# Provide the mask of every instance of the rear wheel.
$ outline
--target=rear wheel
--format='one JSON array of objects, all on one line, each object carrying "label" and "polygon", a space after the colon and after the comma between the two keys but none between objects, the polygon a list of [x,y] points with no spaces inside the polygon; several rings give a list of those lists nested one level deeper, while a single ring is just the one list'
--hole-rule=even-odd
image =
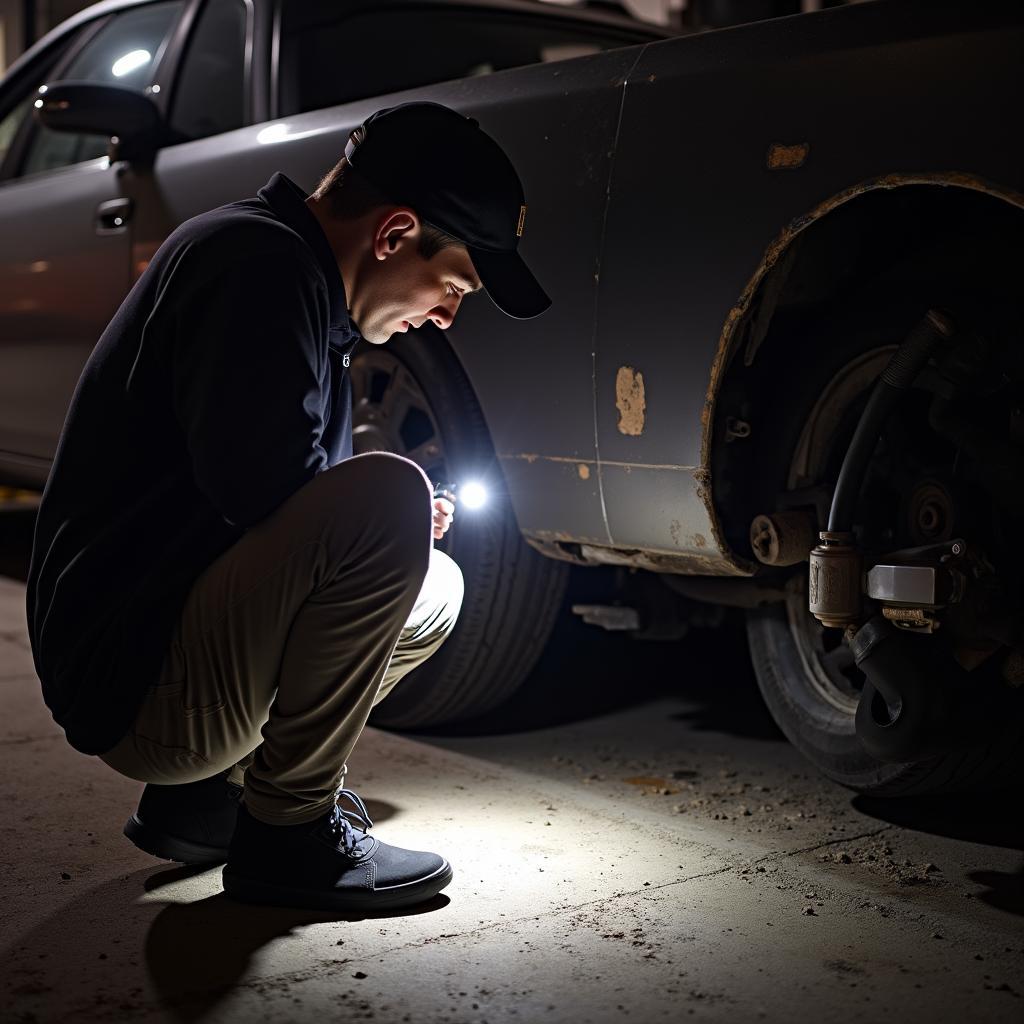
[{"label": "rear wheel", "polygon": [[353,441],[356,454],[378,450],[391,451],[416,461],[434,482],[479,479],[488,487],[489,500],[481,510],[457,509],[455,525],[438,545],[462,568],[466,589],[461,615],[454,633],[428,661],[408,676],[373,712],[372,723],[395,728],[422,728],[468,719],[485,713],[503,702],[519,687],[542,652],[559,611],[567,579],[567,566],[544,558],[525,543],[520,534],[480,408],[468,380],[444,339],[431,332],[393,339],[386,347],[362,346],[352,358],[353,408]]},{"label": "rear wheel", "polygon": [[[866,753],[856,737],[855,715],[864,680],[838,630],[824,628],[807,610],[807,569],[803,564],[788,580],[786,602],[749,612],[748,630],[752,659],[761,691],[776,722],[794,745],[829,777],[860,792],[889,796],[967,789],[1015,765],[1020,745],[1021,715],[993,724],[986,744],[903,765],[879,762]],[[987,496],[967,488],[957,451],[927,428],[927,396],[913,394],[887,424],[866,477],[857,521],[863,537],[890,550],[966,534],[997,555],[1004,527]],[[765,413],[764,421],[787,423],[774,448],[787,462],[782,475],[783,491],[812,493],[817,487],[829,494],[869,389],[901,339],[898,332],[853,326],[853,320],[836,315],[831,322],[850,325],[844,337],[824,324],[807,333],[810,340],[790,365],[803,367],[781,404]],[[793,394],[812,397],[795,402]],[[991,671],[991,664],[975,671]],[[826,352],[820,342],[829,339]]]}]

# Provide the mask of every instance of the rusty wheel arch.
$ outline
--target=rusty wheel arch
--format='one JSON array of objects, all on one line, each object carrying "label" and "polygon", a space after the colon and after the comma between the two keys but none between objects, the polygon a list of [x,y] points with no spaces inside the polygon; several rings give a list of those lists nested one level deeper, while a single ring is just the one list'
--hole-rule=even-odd
[{"label": "rusty wheel arch", "polygon": [[[1000,186],[968,172],[945,172],[886,175],[868,179],[835,194],[789,222],[768,246],[743,291],[725,318],[710,372],[702,415],[700,467],[694,474],[702,483],[700,495],[709,512],[715,536],[726,559],[739,565],[750,565],[745,558],[731,548],[713,493],[715,442],[714,434],[718,403],[728,372],[741,348],[746,348],[742,359],[747,367],[752,364],[767,333],[776,309],[775,302],[783,290],[794,263],[798,241],[803,241],[808,230],[817,227],[832,213],[863,197],[883,191],[924,186],[944,186],[955,190],[984,194],[1024,211],[1024,193]],[[752,333],[753,320],[764,308],[768,313]]]}]

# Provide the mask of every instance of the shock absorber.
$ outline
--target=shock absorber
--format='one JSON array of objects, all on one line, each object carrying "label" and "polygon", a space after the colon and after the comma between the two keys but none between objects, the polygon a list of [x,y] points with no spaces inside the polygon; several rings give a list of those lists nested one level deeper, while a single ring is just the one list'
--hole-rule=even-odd
[{"label": "shock absorber", "polygon": [[854,518],[868,463],[885,422],[895,406],[911,387],[937,344],[954,336],[954,325],[944,314],[931,309],[912,330],[893,355],[877,381],[861,416],[842,464],[832,500],[827,530],[820,532],[820,542],[811,552],[809,558],[809,609],[826,627],[843,628],[862,622],[862,558],[852,530]]},{"label": "shock absorber", "polygon": [[[907,763],[934,756],[973,742],[991,718],[999,696],[960,667],[945,642],[913,635],[876,614],[866,621],[862,559],[852,528],[867,466],[888,415],[911,387],[937,345],[954,336],[954,326],[945,315],[931,309],[898,348],[873,389],[842,464],[831,507],[827,530],[820,533],[820,543],[810,553],[809,602],[811,612],[826,626],[846,629],[845,639],[866,679],[858,705],[855,722],[858,739],[867,752],[882,762]],[[878,567],[869,592],[879,596],[891,590],[916,586],[929,577],[927,567],[900,563]],[[952,554],[962,553],[963,542],[951,542]]]}]

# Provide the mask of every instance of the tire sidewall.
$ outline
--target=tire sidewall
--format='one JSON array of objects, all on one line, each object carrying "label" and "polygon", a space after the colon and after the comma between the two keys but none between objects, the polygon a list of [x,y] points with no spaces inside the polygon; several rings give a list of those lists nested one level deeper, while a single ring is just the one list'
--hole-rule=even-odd
[{"label": "tire sidewall", "polygon": [[856,736],[854,716],[844,713],[828,704],[811,683],[785,608],[775,606],[749,611],[747,621],[748,639],[760,691],[774,719],[789,741],[830,778],[846,786],[862,791],[876,792],[899,781],[912,766],[884,764],[875,760],[864,751]]},{"label": "tire sidewall", "polygon": [[[433,330],[424,330],[388,342],[388,353],[414,377],[429,405],[443,443],[447,475],[457,483],[473,477],[484,481],[489,491],[488,503],[480,512],[456,509],[455,521],[444,539],[434,543],[454,559],[462,572],[465,588],[461,612],[453,631],[430,659],[410,673],[373,712],[373,724],[392,728],[415,729],[472,718],[493,708],[514,692],[526,674],[517,658],[491,658],[489,670],[480,672],[481,659],[508,642],[525,649],[531,646],[518,633],[510,640],[509,630],[530,630],[533,645],[543,647],[555,619],[550,605],[559,605],[567,574],[565,565],[545,559],[523,540],[479,402],[462,368],[443,335]],[[515,614],[510,607],[509,565],[545,582],[531,614]]]}]

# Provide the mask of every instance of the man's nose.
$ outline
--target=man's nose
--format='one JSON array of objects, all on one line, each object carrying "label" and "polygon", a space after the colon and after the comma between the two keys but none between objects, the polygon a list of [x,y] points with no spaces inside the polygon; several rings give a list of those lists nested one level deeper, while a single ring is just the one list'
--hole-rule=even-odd
[{"label": "man's nose", "polygon": [[439,304],[428,314],[433,323],[442,330],[448,329],[453,322],[461,300],[461,296],[452,296],[447,303]]}]

